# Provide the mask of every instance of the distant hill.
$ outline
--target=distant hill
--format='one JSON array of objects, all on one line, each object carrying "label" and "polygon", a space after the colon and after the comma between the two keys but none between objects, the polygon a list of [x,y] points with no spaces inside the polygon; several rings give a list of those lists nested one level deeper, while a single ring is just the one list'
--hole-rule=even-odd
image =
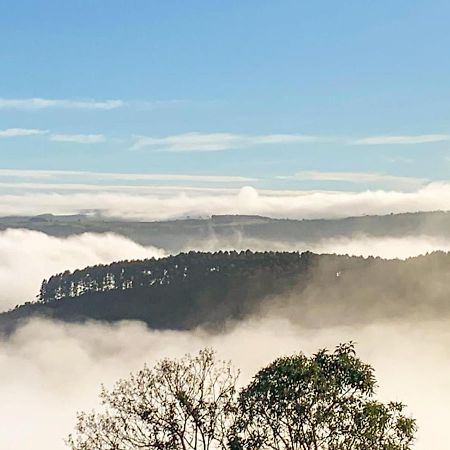
[{"label": "distant hill", "polygon": [[328,237],[349,237],[356,234],[364,234],[370,236],[399,236],[425,234],[431,236],[450,237],[450,212],[418,212],[416,213],[394,214],[382,216],[366,216],[332,220],[328,219],[305,220],[273,219],[259,216],[221,215],[205,219],[187,219],[153,222],[142,222],[107,219],[96,216],[81,215],[65,216],[55,216],[48,214],[32,217],[8,217],[0,218],[0,230],[8,228],[22,228],[40,231],[53,236],[68,236],[88,232],[115,232],[143,245],[152,245],[163,248],[172,253],[176,253],[194,248],[198,243],[213,240],[226,244],[230,247],[237,247],[240,242],[244,248],[247,240],[259,240],[288,243],[299,242],[311,243]]},{"label": "distant hill", "polygon": [[212,253],[190,252],[157,260],[129,261],[97,266],[56,275],[43,283],[39,302],[26,304],[0,315],[0,330],[11,332],[19,322],[35,317],[46,317],[72,322],[91,320],[115,321],[124,320],[140,320],[157,329],[190,329],[201,326],[217,329],[232,321],[267,314],[284,316],[304,326],[314,327],[326,324],[338,325],[366,322],[383,319],[387,320],[418,315],[423,319],[441,317],[450,313],[450,254],[439,252],[402,261],[345,256],[271,252],[258,253],[233,251]]}]

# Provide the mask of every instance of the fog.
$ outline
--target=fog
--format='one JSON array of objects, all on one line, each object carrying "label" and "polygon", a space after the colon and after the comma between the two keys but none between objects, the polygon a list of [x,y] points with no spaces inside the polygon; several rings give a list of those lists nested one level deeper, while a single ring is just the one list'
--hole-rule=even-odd
[{"label": "fog", "polygon": [[[301,326],[295,314],[280,312],[279,308],[289,308],[292,303],[284,298],[274,307],[262,309],[259,316],[245,322],[231,324],[222,332],[212,332],[199,329],[191,332],[151,331],[139,322],[126,322],[112,325],[99,323],[69,324],[35,319],[17,329],[16,333],[0,339],[0,424],[0,448],[19,450],[61,450],[65,448],[63,438],[74,429],[76,410],[89,410],[97,406],[100,383],[110,385],[116,380],[141,367],[145,362],[151,364],[164,356],[178,357],[206,346],[215,348],[221,358],[230,359],[242,370],[241,383],[246,383],[255,371],[278,356],[302,350],[309,354],[322,347],[332,348],[340,342],[352,340],[357,342],[359,355],[374,366],[380,387],[378,396],[384,400],[399,400],[408,404],[408,411],[417,418],[420,429],[416,450],[447,450],[446,425],[450,400],[450,330],[447,317],[426,321],[417,317],[395,321],[375,320],[369,324],[358,323],[347,316],[345,323],[355,325],[337,326],[329,324],[344,323],[338,319],[322,323],[322,327]],[[2,289],[2,309],[35,297],[42,279],[56,272],[114,260],[164,256],[165,250],[141,246],[130,240],[114,234],[87,234],[65,238],[50,237],[42,233],[28,230],[7,230],[0,233],[0,285]],[[194,248],[212,250],[233,245],[249,246],[255,250],[310,250],[327,253],[333,252],[394,258],[405,258],[438,249],[450,250],[450,242],[442,238],[423,236],[407,236],[400,238],[376,238],[360,235],[353,238],[331,238],[311,244],[251,241],[238,238],[233,243],[214,240],[192,243]],[[307,307],[302,316],[316,318],[342,312],[320,310],[313,302],[306,302]],[[308,292],[312,297],[313,285]]]},{"label": "fog", "polygon": [[314,331],[302,329],[289,322],[266,319],[237,324],[222,334],[209,334],[200,330],[189,332],[161,332],[149,331],[140,323],[70,325],[36,320],[21,328],[11,337],[4,340],[0,348],[1,379],[0,388],[0,419],[2,426],[0,437],[0,448],[20,450],[60,450],[64,448],[63,439],[74,427],[76,410],[89,410],[98,404],[97,396],[101,382],[109,386],[116,380],[141,367],[145,361],[150,364],[165,356],[178,357],[187,352],[195,352],[206,346],[214,347],[221,358],[230,359],[242,370],[241,383],[246,383],[255,371],[278,356],[292,353],[301,350],[309,354],[322,347],[332,348],[339,342],[357,340],[359,356],[374,366],[379,383],[379,397],[383,400],[400,400],[408,404],[408,411],[417,418],[420,428],[419,439],[415,448],[419,450],[446,450],[448,441],[446,428],[450,398],[450,349],[450,333],[447,322],[415,323],[377,323],[362,327],[342,327],[326,328]]},{"label": "fog", "polygon": [[[166,250],[153,247],[145,247],[117,234],[107,233],[88,233],[63,238],[53,237],[37,231],[9,229],[0,233],[0,312],[18,304],[34,300],[38,292],[43,279],[66,270],[74,270],[97,264],[104,264],[119,260],[161,257],[167,254]],[[251,249],[255,251],[303,251],[308,250],[319,253],[334,253],[366,256],[371,255],[386,258],[405,258],[422,254],[436,250],[450,250],[450,240],[443,238],[424,236],[406,236],[402,238],[377,238],[360,235],[353,238],[338,238],[326,239],[313,243],[291,243],[268,241],[244,238],[237,234],[232,240],[212,239],[191,243],[185,250],[196,250],[213,251],[223,249]]]},{"label": "fog", "polygon": [[81,235],[64,238],[51,237],[43,233],[28,230],[9,229],[0,233],[0,311],[28,301],[34,300],[39,290],[42,280],[54,274],[87,266],[103,263],[110,263],[117,260],[159,257],[165,255],[162,250],[152,247],[143,247],[121,236],[108,233],[102,234],[86,233]]},{"label": "fog", "polygon": [[446,251],[450,251],[450,239],[428,236],[407,236],[400,238],[389,237],[377,238],[365,236],[356,236],[353,238],[333,238],[320,241],[309,246],[310,251],[318,253],[328,253],[347,254],[357,256],[377,256],[387,259],[404,259],[428,253],[439,250]]},{"label": "fog", "polygon": [[440,250],[445,251],[450,251],[450,239],[443,237],[420,235],[407,235],[403,237],[374,237],[362,234],[357,234],[352,237],[337,237],[321,239],[315,242],[289,242],[262,240],[246,237],[239,233],[227,238],[212,238],[203,240],[199,242],[192,242],[183,249],[184,251],[193,250],[209,251],[228,250],[245,250],[250,249],[254,251],[310,251],[321,254],[327,253],[346,254],[353,256],[372,256],[387,259],[404,259],[429,253]]},{"label": "fog", "polygon": [[52,192],[39,191],[39,184],[22,193],[13,193],[0,195],[0,210],[3,215],[32,215],[51,212],[55,214],[69,214],[92,210],[101,211],[104,216],[125,217],[129,219],[157,220],[191,216],[209,216],[213,214],[254,214],[282,218],[320,218],[358,216],[368,214],[384,214],[417,211],[450,210],[450,183],[441,182],[429,184],[412,192],[373,190],[359,192],[327,191],[288,191],[260,190],[247,186],[240,189],[223,189],[161,186],[157,187],[129,186],[106,187],[77,185],[68,190],[64,190],[64,186],[50,186]]}]

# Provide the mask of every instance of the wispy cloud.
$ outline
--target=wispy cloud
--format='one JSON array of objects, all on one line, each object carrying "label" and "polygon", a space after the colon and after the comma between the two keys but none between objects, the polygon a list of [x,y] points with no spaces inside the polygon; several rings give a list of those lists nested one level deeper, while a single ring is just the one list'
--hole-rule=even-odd
[{"label": "wispy cloud", "polygon": [[318,181],[332,181],[358,183],[368,183],[385,184],[401,186],[408,186],[415,187],[423,185],[431,180],[424,178],[399,176],[380,173],[368,172],[335,172],[313,171],[302,171],[292,175],[275,177],[278,179],[289,180],[287,179]]},{"label": "wispy cloud", "polygon": [[246,135],[230,133],[208,133],[190,132],[188,133],[159,137],[137,136],[135,141],[131,148],[133,150],[148,148],[156,150],[172,152],[217,151],[263,145],[314,143],[324,143],[348,145],[406,145],[423,144],[450,141],[450,134],[397,135],[370,136],[359,138],[348,138],[336,136],[322,136],[292,133],[288,134]]},{"label": "wispy cloud", "polygon": [[434,143],[439,142],[450,141],[450,134],[425,134],[423,135],[399,135],[395,136],[391,135],[378,136],[374,136],[357,139],[353,141],[352,140],[352,144],[359,145],[410,145],[415,144]]},{"label": "wispy cloud", "polygon": [[85,144],[90,144],[101,143],[106,141],[106,137],[101,134],[53,134],[49,137],[51,141],[72,143]]},{"label": "wispy cloud", "polygon": [[[212,133],[190,132],[161,137],[143,136],[132,136],[131,150],[149,149],[154,151],[177,152],[210,152],[269,145],[281,145],[315,143],[322,143],[348,145],[409,145],[433,143],[450,141],[450,134],[396,135],[389,135],[371,136],[359,138],[312,135],[296,133],[287,133],[252,135],[216,132]],[[108,110],[125,106],[149,104],[149,102],[133,103],[126,103],[120,100],[97,101],[93,100],[52,100],[35,98],[18,100],[0,98],[0,109],[8,107],[22,109],[63,108]],[[47,130],[22,128],[8,128],[0,131],[0,137],[8,137],[27,136],[47,134],[51,141],[85,144],[92,144],[105,142],[107,138],[102,134],[69,134],[55,132],[51,133]],[[171,104],[177,101],[162,102],[164,101],[154,102],[157,108],[167,103]]]},{"label": "wispy cloud", "polygon": [[125,106],[126,102],[119,100],[101,100],[101,101],[93,99],[57,99],[35,98],[12,99],[6,98],[0,98],[0,109],[36,110],[52,108],[59,109],[72,109],[95,110],[113,110]]},{"label": "wispy cloud", "polygon": [[172,108],[185,105],[189,103],[188,101],[179,99],[155,100],[129,100],[113,99],[101,100],[89,98],[73,99],[68,98],[58,99],[53,99],[37,97],[31,98],[0,98],[0,109],[11,109],[27,111],[33,111],[47,109],[64,109],[87,110],[102,110],[104,111],[127,107],[139,110],[148,110]]},{"label": "wispy cloud", "polygon": [[209,193],[213,195],[220,194],[233,194],[239,191],[240,187],[224,187],[197,185],[184,185],[173,184],[169,185],[145,184],[138,185],[128,184],[104,184],[80,182],[81,183],[55,182],[48,183],[40,182],[0,182],[0,190],[7,190],[11,189],[15,192],[24,192],[26,196],[31,191],[40,192],[49,191],[54,194],[73,191],[74,195],[85,192],[91,192],[93,195],[99,192],[106,193],[114,192],[119,194],[142,195],[160,195],[164,196],[171,195],[185,195],[186,193],[199,194]]},{"label": "wispy cloud", "polygon": [[101,172],[79,171],[53,170],[32,170],[10,169],[0,169],[0,177],[24,178],[35,179],[65,178],[70,177],[85,179],[128,181],[184,181],[195,182],[218,183],[230,183],[253,182],[258,180],[257,178],[249,177],[226,175],[165,174],[139,173],[119,173]]},{"label": "wispy cloud", "polygon": [[314,142],[326,140],[321,137],[298,134],[280,134],[258,135],[252,136],[229,133],[204,133],[192,132],[188,133],[168,136],[160,138],[140,136],[137,138],[131,149],[136,150],[149,147],[171,152],[196,151],[217,151],[261,145],[274,144],[286,144]]},{"label": "wispy cloud", "polygon": [[30,136],[47,134],[49,132],[46,130],[37,129],[17,128],[10,128],[8,129],[0,130],[0,137],[13,137]]}]

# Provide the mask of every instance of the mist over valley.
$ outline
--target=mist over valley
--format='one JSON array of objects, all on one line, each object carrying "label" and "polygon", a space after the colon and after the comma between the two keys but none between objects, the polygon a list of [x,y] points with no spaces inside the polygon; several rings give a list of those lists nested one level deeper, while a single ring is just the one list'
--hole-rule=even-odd
[{"label": "mist over valley", "polygon": [[[19,405],[29,404],[24,419],[27,429],[18,441],[15,433],[1,433],[0,446],[27,449],[32,444],[46,450],[63,449],[61,438],[70,432],[76,410],[96,405],[99,383],[110,383],[147,363],[168,355],[179,356],[206,346],[216,348],[220,355],[233,360],[243,371],[242,383],[271,358],[299,350],[312,352],[321,346],[332,347],[339,342],[355,340],[359,350],[380,376],[380,396],[407,400],[408,410],[420,421],[418,448],[445,449],[445,438],[436,432],[434,414],[439,407],[443,411],[450,396],[445,380],[450,371],[445,355],[449,336],[446,325],[450,314],[448,277],[450,264],[446,213],[424,213],[334,221],[279,221],[258,217],[223,216],[210,219],[154,223],[126,223],[136,242],[120,233],[124,224],[101,219],[52,217],[3,219],[3,223],[17,221],[17,228],[8,228],[0,234],[3,265],[0,271],[4,280],[24,280],[25,263],[37,251],[41,257],[31,273],[47,280],[39,291],[42,279],[9,285],[12,297],[2,296],[4,312],[0,316],[2,343],[3,381],[1,391],[5,399],[0,415],[4,423],[15,424],[24,409]],[[177,246],[186,252],[166,257],[174,251],[156,247],[176,235],[181,237]],[[424,383],[433,378],[433,389],[419,392],[415,387]],[[42,404],[47,405],[45,414],[38,420],[33,412]],[[60,397],[65,397],[65,405],[61,410]],[[55,423],[62,433],[54,435]],[[134,229],[141,229],[137,240]],[[247,245],[255,251],[242,250]],[[285,252],[294,249],[304,253]]]}]

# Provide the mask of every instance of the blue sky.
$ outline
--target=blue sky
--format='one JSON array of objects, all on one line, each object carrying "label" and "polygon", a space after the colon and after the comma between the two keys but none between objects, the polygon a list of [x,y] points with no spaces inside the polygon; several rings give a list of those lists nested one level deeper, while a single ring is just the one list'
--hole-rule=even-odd
[{"label": "blue sky", "polygon": [[[48,171],[59,171],[50,177],[54,181],[117,183],[228,186],[252,185],[262,189],[412,190],[431,181],[448,181],[450,165],[450,35],[448,31],[449,1],[281,1],[70,1],[4,1],[0,5],[0,176],[5,189],[8,183],[49,180]],[[97,172],[152,175],[147,178],[128,176],[97,177]]]}]

